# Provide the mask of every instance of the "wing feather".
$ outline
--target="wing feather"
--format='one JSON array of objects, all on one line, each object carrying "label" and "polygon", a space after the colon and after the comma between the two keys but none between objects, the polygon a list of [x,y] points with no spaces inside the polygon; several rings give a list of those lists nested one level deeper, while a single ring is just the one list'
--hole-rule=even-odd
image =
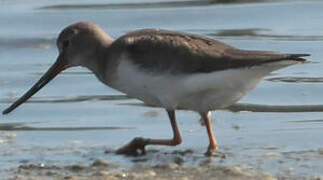
[{"label": "wing feather", "polygon": [[307,54],[282,54],[270,51],[251,51],[241,50],[216,40],[196,35],[164,30],[156,30],[148,29],[133,32],[125,35],[116,40],[116,44],[122,44],[127,54],[133,62],[135,64],[148,71],[167,71],[173,73],[205,73],[235,68],[241,68],[253,66],[269,62],[285,60],[285,59],[303,61],[302,56],[307,56]]}]

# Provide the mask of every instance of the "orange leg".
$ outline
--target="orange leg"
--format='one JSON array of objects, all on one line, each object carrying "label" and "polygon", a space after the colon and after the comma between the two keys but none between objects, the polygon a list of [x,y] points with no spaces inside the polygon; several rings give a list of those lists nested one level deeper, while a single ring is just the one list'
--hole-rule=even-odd
[{"label": "orange leg", "polygon": [[168,115],[171,122],[171,124],[173,132],[173,138],[171,139],[153,139],[139,138],[135,138],[128,144],[124,146],[116,151],[117,154],[136,155],[138,155],[140,152],[137,151],[141,151],[141,155],[145,153],[145,146],[148,145],[160,145],[175,146],[181,143],[183,141],[182,140],[176,121],[175,115],[175,111],[173,110],[167,110]]},{"label": "orange leg", "polygon": [[204,121],[206,126],[209,139],[210,145],[209,143],[208,152],[207,150],[206,155],[211,155],[214,151],[218,150],[217,142],[216,141],[214,137],[212,128],[211,124],[211,120],[208,115],[209,113],[210,112],[206,112],[204,113],[200,113],[201,116]]}]

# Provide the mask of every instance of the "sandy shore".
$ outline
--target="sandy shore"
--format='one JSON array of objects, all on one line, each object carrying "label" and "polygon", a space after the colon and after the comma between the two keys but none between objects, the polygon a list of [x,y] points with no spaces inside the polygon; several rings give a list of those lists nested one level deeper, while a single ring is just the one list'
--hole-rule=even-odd
[{"label": "sandy shore", "polygon": [[[63,179],[72,180],[119,180],[123,179],[132,180],[203,180],[297,180],[301,179],[308,180],[323,180],[323,176],[312,175],[305,177],[301,177],[293,174],[287,171],[283,171],[277,175],[273,175],[269,173],[252,166],[244,164],[236,165],[224,165],[220,163],[214,163],[215,158],[217,162],[226,161],[224,157],[203,157],[198,160],[204,159],[198,164],[182,162],[185,156],[190,156],[191,152],[175,152],[171,162],[163,162],[163,159],[156,163],[143,163],[140,161],[146,161],[147,156],[132,159],[134,164],[130,167],[126,167],[115,163],[111,163],[104,159],[97,159],[92,161],[88,164],[56,165],[44,164],[22,163],[19,167],[11,169],[10,176],[6,179],[15,180],[59,180]],[[277,154],[268,154],[268,156],[277,157]]]},{"label": "sandy shore", "polygon": [[107,179],[115,180],[119,179],[140,180],[171,180],[169,179],[178,180],[187,180],[194,179],[207,180],[211,179],[218,180],[230,179],[249,180],[257,179],[262,180],[272,180],[276,178],[266,173],[258,172],[247,166],[236,166],[230,167],[209,165],[205,165],[197,167],[184,167],[175,163],[166,164],[148,167],[136,166],[128,170],[122,168],[115,164],[111,164],[104,160],[95,160],[92,164],[85,166],[81,164],[77,164],[70,166],[49,166],[41,164],[34,164],[22,165],[16,169],[11,179],[23,180],[28,179],[87,179],[91,180],[98,179]]}]

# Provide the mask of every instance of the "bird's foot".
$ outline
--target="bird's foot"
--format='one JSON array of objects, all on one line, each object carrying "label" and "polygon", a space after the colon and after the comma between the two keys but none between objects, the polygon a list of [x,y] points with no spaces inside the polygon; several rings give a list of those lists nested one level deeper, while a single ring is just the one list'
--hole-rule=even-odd
[{"label": "bird's foot", "polygon": [[206,156],[210,156],[208,157],[213,156],[218,153],[218,146],[214,145],[210,145],[208,148],[207,153],[206,151],[204,155]]},{"label": "bird's foot", "polygon": [[143,155],[146,153],[145,148],[146,145],[148,145],[150,140],[148,139],[137,137],[139,138],[134,138],[131,142],[124,146],[120,148],[116,151],[116,154],[122,154],[130,156],[134,156]]},{"label": "bird's foot", "polygon": [[216,149],[208,149],[207,152],[204,153],[205,156],[210,157],[214,155],[217,151]]},{"label": "bird's foot", "polygon": [[212,148],[214,149],[209,148],[207,152],[206,151],[205,156],[210,157],[219,157],[224,159],[225,157],[226,159],[226,154],[222,152],[218,151],[218,148]]}]

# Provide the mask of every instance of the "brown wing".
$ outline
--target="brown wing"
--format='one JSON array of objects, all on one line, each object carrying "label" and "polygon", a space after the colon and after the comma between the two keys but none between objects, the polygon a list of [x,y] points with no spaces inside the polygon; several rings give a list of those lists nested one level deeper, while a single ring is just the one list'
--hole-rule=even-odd
[{"label": "brown wing", "polygon": [[125,35],[116,40],[115,43],[123,46],[133,63],[138,65],[148,71],[168,71],[174,73],[204,73],[235,68],[239,68],[248,67],[268,62],[277,61],[288,59],[296,59],[301,60],[300,56],[305,56],[305,54],[298,55],[280,54],[276,52],[264,51],[250,51],[240,50],[233,47],[212,39],[190,34],[176,32],[163,30],[140,30]]}]

